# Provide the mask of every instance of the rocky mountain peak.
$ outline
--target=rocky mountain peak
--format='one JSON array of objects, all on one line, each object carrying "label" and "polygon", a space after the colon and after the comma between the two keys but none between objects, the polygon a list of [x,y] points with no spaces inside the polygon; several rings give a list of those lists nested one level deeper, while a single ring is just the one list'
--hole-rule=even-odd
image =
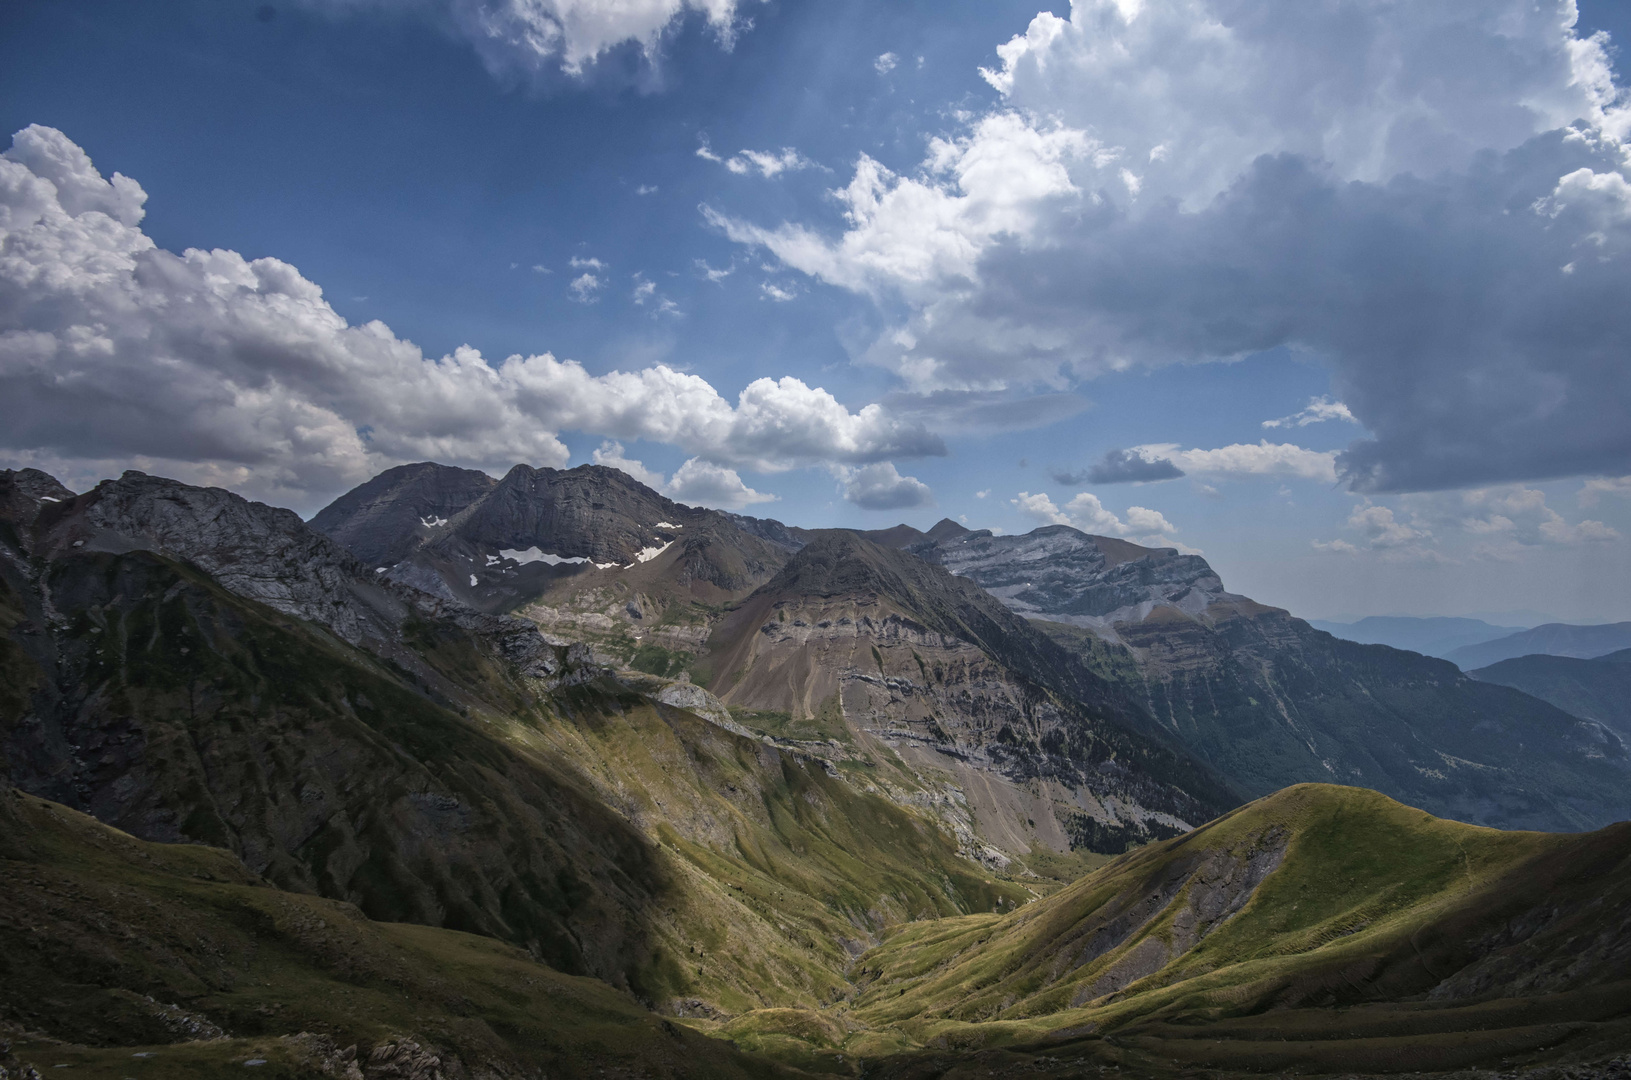
[{"label": "rocky mountain peak", "polygon": [[0,470],[0,522],[10,523],[14,528],[24,528],[34,520],[43,506],[73,499],[74,493],[48,474],[38,469],[27,468],[19,470]]},{"label": "rocky mountain peak", "polygon": [[449,536],[488,552],[538,550],[541,555],[585,559],[598,565],[624,565],[636,562],[641,553],[673,541],[685,526],[701,523],[712,513],[676,503],[614,468],[589,464],[568,470],[517,465],[482,499],[453,520]]},{"label": "rocky mountain peak", "polygon": [[[491,612],[512,610],[553,592],[602,589],[647,591],[660,583],[646,580],[659,559],[668,585],[701,593],[711,603],[751,590],[770,576],[803,541],[781,524],[676,503],[617,469],[596,465],[559,469],[518,464],[500,480],[467,478],[438,466],[406,466],[381,476],[338,499],[313,520],[314,525],[350,546],[390,580]],[[627,572],[643,568],[632,583]],[[429,495],[447,496],[439,505]]]},{"label": "rocky mountain peak", "polygon": [[492,490],[499,482],[484,472],[423,462],[391,468],[335,500],[311,519],[310,524],[316,530],[331,537],[370,566],[390,566],[404,558],[420,544],[441,534],[448,522]]},{"label": "rocky mountain peak", "polygon": [[959,523],[949,518],[943,518],[925,534],[928,538],[937,542],[951,540],[968,535],[971,531]]}]

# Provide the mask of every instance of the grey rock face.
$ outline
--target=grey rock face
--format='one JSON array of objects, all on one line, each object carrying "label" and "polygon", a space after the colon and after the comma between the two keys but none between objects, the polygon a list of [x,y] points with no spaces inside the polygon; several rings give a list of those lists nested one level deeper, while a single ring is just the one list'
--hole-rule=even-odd
[{"label": "grey rock face", "polygon": [[391,566],[409,555],[419,544],[444,534],[449,521],[493,490],[499,482],[484,472],[425,462],[392,468],[340,497],[310,520],[311,527],[337,541],[370,567]]},{"label": "grey rock face", "polygon": [[39,520],[47,552],[147,550],[190,562],[236,595],[264,603],[278,611],[324,625],[349,643],[359,644],[367,637],[389,636],[385,628],[407,614],[400,600],[366,584],[366,570],[353,555],[309,527],[292,511],[254,503],[223,489],[199,488],[129,470],[118,480],[108,481]]},{"label": "grey rock face", "polygon": [[1227,595],[1216,572],[1199,556],[1182,555],[1173,549],[1150,549],[1112,538],[1092,536],[1061,525],[1044,527],[1023,535],[998,537],[983,530],[914,546],[911,551],[981,585],[1014,611],[1090,628],[1107,628],[1119,621],[1140,621],[1162,604],[1196,616]]},{"label": "grey rock face", "polygon": [[719,510],[719,515],[732,523],[745,532],[765,540],[790,553],[800,550],[806,544],[806,538],[801,534],[805,531],[793,529],[774,519],[761,519]]},{"label": "grey rock face", "polygon": [[618,470],[596,465],[564,470],[516,465],[487,496],[454,519],[446,539],[427,545],[440,555],[470,550],[488,554],[506,550],[524,551],[536,547],[541,553],[568,559],[585,559],[598,565],[626,565],[637,562],[641,552],[660,547],[677,538],[684,529],[702,524],[715,514],[672,502]]},{"label": "grey rock face", "polygon": [[20,492],[37,503],[44,501],[57,502],[72,498],[74,493],[49,474],[37,469],[27,468],[20,470],[5,470],[0,473],[0,483],[8,483],[13,486]]}]

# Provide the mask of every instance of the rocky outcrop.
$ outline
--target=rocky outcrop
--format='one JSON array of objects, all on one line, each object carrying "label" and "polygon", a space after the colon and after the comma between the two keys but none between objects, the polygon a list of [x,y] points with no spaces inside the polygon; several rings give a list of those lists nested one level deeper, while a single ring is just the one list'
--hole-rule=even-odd
[{"label": "rocky outcrop", "polygon": [[0,522],[11,524],[14,528],[26,526],[34,520],[42,506],[48,503],[59,503],[74,497],[74,493],[48,474],[36,469],[27,468],[20,470],[0,470]]},{"label": "rocky outcrop", "polygon": [[400,1037],[375,1046],[369,1054],[363,1073],[365,1080],[443,1080],[440,1057],[410,1038]]},{"label": "rocky outcrop", "polygon": [[48,559],[66,554],[146,550],[190,562],[232,593],[326,627],[351,644],[389,636],[386,627],[407,616],[403,600],[369,584],[365,567],[342,547],[308,527],[294,512],[249,501],[224,489],[196,487],[128,470],[117,480],[105,481],[80,497],[47,507],[35,523],[35,553]]},{"label": "rocky outcrop", "polygon": [[1157,607],[1169,607],[1190,615],[1201,615],[1213,604],[1228,598],[1216,573],[1199,556],[1181,555],[1174,549],[1149,549],[1115,538],[1092,536],[1063,525],[1042,527],[1024,535],[994,536],[988,531],[953,533],[942,528],[942,539],[931,536],[907,549],[980,585],[1017,613],[1112,632],[1116,622],[1143,620]]}]

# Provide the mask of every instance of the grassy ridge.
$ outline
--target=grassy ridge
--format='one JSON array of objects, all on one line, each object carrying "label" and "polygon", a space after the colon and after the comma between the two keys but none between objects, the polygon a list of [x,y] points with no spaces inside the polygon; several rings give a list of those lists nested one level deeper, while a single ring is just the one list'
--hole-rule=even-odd
[{"label": "grassy ridge", "polygon": [[1324,1061],[1332,1071],[1366,1059],[1372,1068],[1449,1067],[1562,1045],[1613,1047],[1631,1037],[1631,823],[1584,835],[1503,832],[1443,821],[1367,790],[1302,784],[1256,802],[1183,837],[1148,846],[1011,915],[979,915],[906,926],[858,961],[859,992],[846,1015],[855,1026],[898,1033],[926,1051],[1036,1050],[1039,1044],[1076,1044],[1101,1060],[1206,1062],[1250,1070]]}]

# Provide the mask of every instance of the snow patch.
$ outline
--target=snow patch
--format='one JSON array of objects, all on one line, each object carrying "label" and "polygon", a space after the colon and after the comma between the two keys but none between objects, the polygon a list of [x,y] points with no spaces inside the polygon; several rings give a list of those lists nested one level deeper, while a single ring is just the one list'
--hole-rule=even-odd
[{"label": "snow patch", "polygon": [[586,557],[565,557],[541,551],[536,545],[527,549],[501,549],[499,555],[524,565],[529,563],[540,562],[550,565],[577,564],[589,564],[603,570],[615,567],[617,563],[593,563]]},{"label": "snow patch", "polygon": [[499,556],[489,554],[486,557],[486,565],[490,567],[499,563],[501,560]]},{"label": "snow patch", "polygon": [[378,567],[375,571],[376,574],[383,573],[389,568],[385,567]]},{"label": "snow patch", "polygon": [[471,587],[475,587],[478,582],[477,576],[475,574],[471,574],[469,579]]},{"label": "snow patch", "polygon": [[504,558],[523,564],[542,562],[548,565],[579,564],[590,562],[586,557],[563,557],[556,554],[543,552],[539,547],[535,546],[526,549],[501,549],[499,554]]},{"label": "snow patch", "polygon": [[41,496],[39,500],[43,502],[58,503],[61,501],[59,498],[48,496]]},{"label": "snow patch", "polygon": [[423,526],[427,528],[434,528],[444,526],[448,524],[449,520],[431,515],[420,519]]},{"label": "snow patch", "polygon": [[635,563],[628,564],[630,568],[637,563],[643,563],[651,560],[659,556],[670,547],[675,542],[671,540],[659,547],[650,547],[644,548],[637,554]]},{"label": "snow patch", "polygon": [[677,530],[683,528],[683,526],[666,522],[667,521],[661,521],[655,524],[654,528],[664,528]]}]

